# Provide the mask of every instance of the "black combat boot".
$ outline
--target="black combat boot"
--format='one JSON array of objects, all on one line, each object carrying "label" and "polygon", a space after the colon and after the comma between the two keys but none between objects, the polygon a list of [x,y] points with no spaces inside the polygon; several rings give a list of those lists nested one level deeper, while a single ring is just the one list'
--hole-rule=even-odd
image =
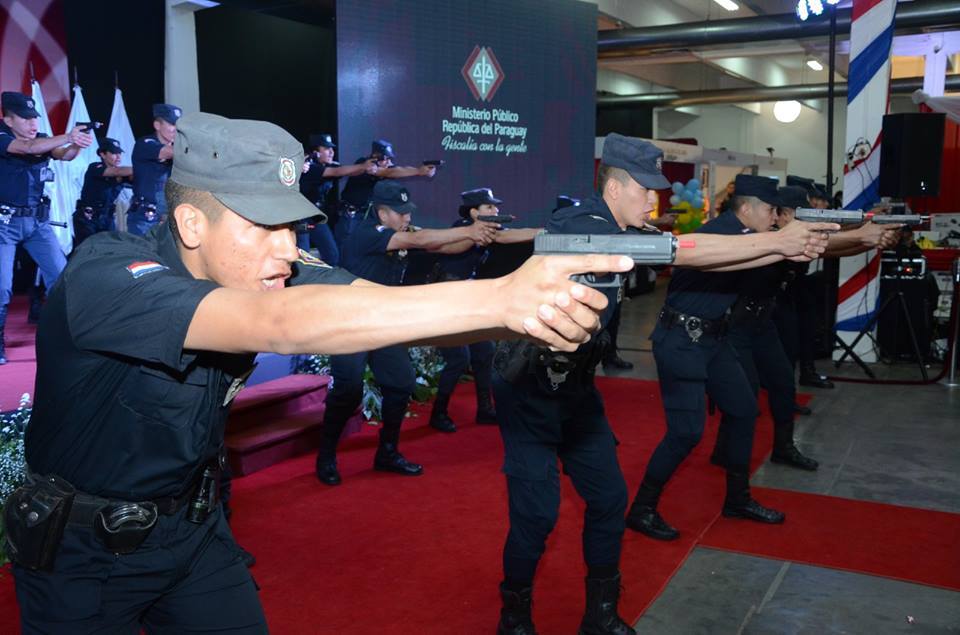
[{"label": "black combat boot", "polygon": [[641,484],[625,520],[627,527],[655,539],[667,541],[679,538],[679,532],[674,528],[665,522],[656,509],[662,489],[645,478]]},{"label": "black combat boot", "polygon": [[336,486],[341,484],[342,480],[337,468],[336,457],[336,448],[348,420],[356,409],[356,401],[352,395],[341,398],[340,396],[328,397],[326,403],[323,425],[321,429],[321,439],[315,466],[317,478],[322,483],[329,486]]},{"label": "black combat boot", "polygon": [[386,471],[408,476],[417,476],[422,474],[423,470],[422,465],[410,462],[399,452],[395,443],[383,442],[382,439],[376,453],[374,461],[374,469],[380,471]]},{"label": "black combat boot", "polygon": [[577,635],[636,635],[636,631],[618,616],[617,608],[620,592],[620,582],[621,578],[618,573],[615,577],[606,579],[586,578],[586,609]]},{"label": "black combat boot", "polygon": [[478,380],[475,383],[477,402],[476,423],[480,425],[497,425],[497,415],[488,382]]},{"label": "black combat boot", "polygon": [[833,383],[826,376],[819,374],[812,362],[808,362],[800,364],[799,384],[805,386],[827,389],[831,389],[835,387]]},{"label": "black combat boot", "polygon": [[515,591],[508,590],[503,582],[499,585],[502,602],[501,614],[497,629],[497,635],[536,635],[536,631],[532,621],[531,611],[532,607],[532,587],[528,587]]},{"label": "black combat boot", "polygon": [[44,293],[38,285],[32,285],[29,290],[29,307],[27,320],[28,324],[35,325],[39,323],[41,310],[42,310],[44,297]]},{"label": "black combat boot", "polygon": [[602,364],[605,370],[622,370],[624,371],[634,369],[634,364],[633,363],[623,359],[615,349],[612,353],[605,355],[602,361]]},{"label": "black combat boot", "polygon": [[433,406],[429,423],[430,426],[442,432],[452,433],[456,431],[456,426],[454,422],[448,415],[448,407],[451,396],[450,394],[438,393]]},{"label": "black combat boot", "polygon": [[816,471],[819,465],[817,461],[802,454],[796,446],[793,439],[794,421],[775,423],[774,432],[774,442],[772,454],[770,459],[772,463],[782,464],[809,471]]},{"label": "black combat boot", "polygon": [[7,360],[5,356],[5,348],[4,337],[5,323],[7,315],[7,306],[0,306],[0,365],[6,364]]},{"label": "black combat boot", "polygon": [[722,512],[723,517],[747,519],[770,524],[779,524],[784,522],[785,514],[776,510],[765,507],[752,498],[750,493],[749,478],[747,471],[728,470],[726,475],[727,485],[727,493]]}]

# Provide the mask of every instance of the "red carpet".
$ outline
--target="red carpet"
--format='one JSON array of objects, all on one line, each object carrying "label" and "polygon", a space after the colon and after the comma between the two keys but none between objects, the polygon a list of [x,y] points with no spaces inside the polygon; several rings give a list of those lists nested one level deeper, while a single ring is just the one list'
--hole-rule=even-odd
[{"label": "red carpet", "polygon": [[[314,478],[312,455],[294,459],[235,481],[235,531],[238,541],[258,557],[254,572],[273,633],[491,633],[495,626],[499,607],[500,552],[506,529],[506,495],[500,468],[501,444],[497,430],[468,423],[473,407],[472,389],[461,385],[450,411],[462,428],[454,435],[439,434],[426,425],[426,407],[407,423],[401,447],[409,458],[426,465],[423,477],[407,478],[373,472],[371,466],[376,439],[373,427],[347,439],[339,456],[345,484],[336,488],[321,487]],[[714,546],[950,586],[948,568],[957,568],[939,547],[930,552],[915,546],[908,554],[918,562],[904,569],[905,556],[891,557],[892,547],[869,559],[852,543],[876,544],[921,531],[920,545],[949,520],[956,528],[956,516],[909,509],[896,515],[876,510],[887,506],[768,490],[757,492],[761,501],[782,506],[790,516],[785,527],[760,527],[747,522],[716,520],[723,498],[723,472],[707,463],[716,430],[712,422],[702,444],[676,475],[663,497],[662,512],[682,533],[681,540],[664,544],[628,531],[621,565],[625,574],[621,614],[635,619],[658,594],[701,537]],[[582,504],[565,478],[560,519],[538,574],[534,600],[536,626],[545,635],[574,632],[583,611],[583,567],[581,557]],[[621,442],[619,456],[632,493],[652,449],[663,433],[663,415],[655,382],[603,378],[599,381],[613,426]],[[17,615],[8,578],[0,581],[0,612],[6,621]],[[769,450],[771,426],[766,415],[758,427],[755,463]],[[824,528],[822,506],[849,519]],[[780,538],[786,530],[796,535],[793,553]],[[937,576],[923,574],[934,569],[943,572]]]},{"label": "red carpet", "polygon": [[36,326],[27,324],[28,302],[24,296],[15,296],[9,306],[5,330],[5,336],[7,364],[0,366],[0,412],[14,410],[19,406],[21,395],[28,392],[33,397],[36,368],[35,342]]},{"label": "red carpet", "polygon": [[784,525],[772,528],[720,520],[708,531],[700,543],[705,546],[756,555],[872,574],[956,590],[960,590],[960,515],[935,511],[756,487],[756,497],[776,508],[788,511],[788,520]]}]

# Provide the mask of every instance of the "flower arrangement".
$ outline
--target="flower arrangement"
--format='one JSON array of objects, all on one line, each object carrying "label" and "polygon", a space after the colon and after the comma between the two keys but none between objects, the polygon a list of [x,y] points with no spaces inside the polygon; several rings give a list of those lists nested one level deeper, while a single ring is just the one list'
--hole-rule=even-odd
[{"label": "flower arrangement", "polygon": [[[412,398],[418,402],[425,402],[435,395],[440,373],[444,366],[444,362],[436,347],[410,347],[408,352],[416,374],[416,387]],[[361,405],[364,416],[371,420],[380,420],[382,396],[370,368],[365,367],[363,377],[363,395]],[[311,356],[298,356],[294,363],[294,373],[330,375],[329,355],[313,355]]]}]

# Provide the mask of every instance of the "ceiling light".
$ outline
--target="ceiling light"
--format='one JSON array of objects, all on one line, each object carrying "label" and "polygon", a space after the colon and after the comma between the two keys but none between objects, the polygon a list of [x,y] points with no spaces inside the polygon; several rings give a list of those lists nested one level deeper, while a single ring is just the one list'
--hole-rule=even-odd
[{"label": "ceiling light", "polygon": [[784,123],[792,123],[798,118],[801,111],[801,106],[800,102],[793,100],[788,101],[779,101],[774,104],[774,116],[777,121]]},{"label": "ceiling light", "polygon": [[819,61],[815,59],[811,59],[806,62],[808,67],[815,71],[823,71],[823,66]]},{"label": "ceiling light", "polygon": [[732,0],[713,0],[720,6],[728,11],[736,11],[740,8],[738,4]]}]

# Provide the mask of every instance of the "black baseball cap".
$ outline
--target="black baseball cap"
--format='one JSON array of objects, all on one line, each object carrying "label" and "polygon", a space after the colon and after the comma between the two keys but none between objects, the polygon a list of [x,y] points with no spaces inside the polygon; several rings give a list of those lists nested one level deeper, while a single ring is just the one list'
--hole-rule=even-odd
[{"label": "black baseball cap", "polygon": [[489,188],[479,188],[471,190],[465,191],[460,194],[462,201],[459,211],[460,216],[468,219],[470,209],[477,208],[485,204],[500,205],[503,201],[494,197],[492,190]]},{"label": "black baseball cap", "polygon": [[328,147],[326,148],[336,149],[337,145],[333,142],[332,136],[328,133],[323,133],[321,134],[310,134],[308,140],[309,148],[312,149],[319,147]]},{"label": "black baseball cap", "polygon": [[777,181],[766,177],[742,174],[738,174],[735,179],[735,187],[734,196],[746,196],[755,197],[766,203],[775,206],[779,205]]},{"label": "black baseball cap", "polygon": [[807,191],[804,187],[792,185],[778,188],[778,199],[777,206],[783,208],[790,208],[794,209],[798,208],[807,207],[809,203]]},{"label": "black baseball cap", "polygon": [[389,141],[381,139],[372,141],[372,148],[371,153],[380,155],[391,158],[395,158],[395,156],[392,145]]},{"label": "black baseball cap", "polygon": [[556,199],[556,205],[555,209],[561,209],[567,207],[576,206],[580,206],[580,199],[572,197],[565,195],[558,195]]},{"label": "black baseball cap", "polygon": [[375,206],[385,206],[400,214],[411,214],[417,210],[416,205],[411,202],[408,190],[397,181],[387,179],[378,181],[374,186],[371,199],[371,203]]},{"label": "black baseball cap", "polygon": [[4,114],[11,113],[26,119],[38,118],[40,116],[33,99],[22,93],[10,91],[4,91],[0,97],[0,105]]},{"label": "black baseball cap", "polygon": [[624,169],[637,183],[646,188],[656,190],[670,188],[670,182],[661,174],[663,153],[657,146],[647,141],[624,136],[617,133],[609,133],[604,142],[601,163],[608,166]]},{"label": "black baseball cap", "polygon": [[152,108],[152,113],[154,118],[160,118],[169,123],[175,125],[182,115],[182,110],[173,104],[154,104]]},{"label": "black baseball cap", "polygon": [[207,113],[190,113],[179,120],[170,179],[185,186],[210,193],[218,200],[239,215],[254,223],[270,226],[285,224],[319,215],[318,209],[299,192],[298,183],[304,160],[302,144],[280,127],[265,121],[231,119]]},{"label": "black baseball cap", "polygon": [[120,145],[118,140],[108,137],[104,137],[99,143],[98,152],[106,152],[118,154],[124,153]]}]

